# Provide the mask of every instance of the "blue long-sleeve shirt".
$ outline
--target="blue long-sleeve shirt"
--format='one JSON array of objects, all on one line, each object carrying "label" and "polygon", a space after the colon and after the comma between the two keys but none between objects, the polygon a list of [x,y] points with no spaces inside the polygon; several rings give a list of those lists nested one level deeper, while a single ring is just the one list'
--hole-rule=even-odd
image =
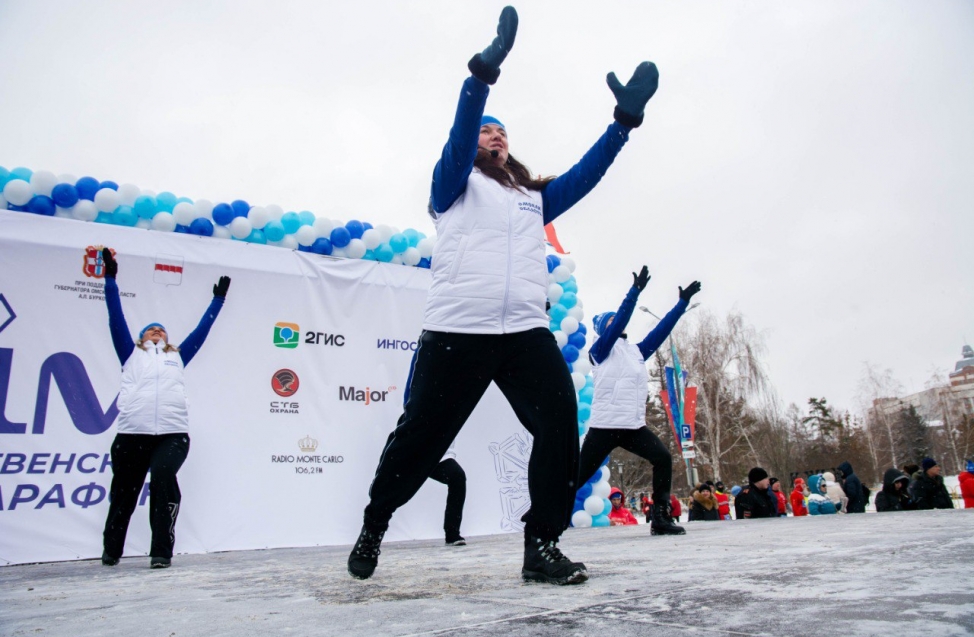
[{"label": "blue long-sleeve shirt", "polygon": [[[464,191],[476,158],[480,131],[480,125],[489,91],[488,84],[470,76],[464,81],[453,125],[441,156],[434,169],[431,190],[431,207],[434,212],[441,213],[449,209]],[[570,170],[548,183],[542,191],[544,225],[548,224],[578,202],[598,184],[627,140],[630,129],[614,121],[599,139]]]},{"label": "blue long-sleeve shirt", "polygon": [[[114,348],[121,364],[124,365],[133,352],[135,347],[122,310],[118,286],[115,279],[106,277],[105,290],[106,303],[108,311],[110,332]],[[215,296],[197,326],[179,346],[179,353],[184,366],[188,364],[199,350],[206,338],[224,303],[224,298]]]},{"label": "blue long-sleeve shirt", "polygon": [[[639,293],[638,289],[633,285],[623,301],[611,323],[596,340],[589,352],[591,361],[595,364],[601,364],[609,355],[616,342],[621,336],[627,325],[635,308]],[[648,359],[662,344],[670,334],[680,318],[685,312],[688,305],[687,301],[680,299],[674,307],[670,310],[650,333],[637,345],[644,360]]]}]

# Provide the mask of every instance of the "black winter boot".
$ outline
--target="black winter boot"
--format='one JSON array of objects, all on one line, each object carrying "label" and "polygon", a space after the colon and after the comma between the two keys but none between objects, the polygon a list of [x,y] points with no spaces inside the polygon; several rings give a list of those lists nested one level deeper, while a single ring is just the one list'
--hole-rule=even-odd
[{"label": "black winter boot", "polygon": [[671,515],[671,510],[668,493],[664,498],[654,496],[654,500],[652,508],[651,535],[685,535],[685,529],[673,523]]},{"label": "black winter boot", "polygon": [[348,559],[347,566],[349,574],[360,579],[368,579],[373,573],[377,565],[381,542],[385,531],[378,532],[372,531],[363,525],[361,533]]},{"label": "black winter boot", "polygon": [[526,580],[531,580],[562,585],[583,583],[587,578],[585,564],[573,562],[561,553],[555,541],[543,541],[538,538],[526,536],[522,577]]}]

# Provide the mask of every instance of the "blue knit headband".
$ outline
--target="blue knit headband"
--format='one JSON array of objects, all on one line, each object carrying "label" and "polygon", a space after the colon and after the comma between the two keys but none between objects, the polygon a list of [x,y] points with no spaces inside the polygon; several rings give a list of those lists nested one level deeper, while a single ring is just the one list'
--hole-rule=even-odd
[{"label": "blue knit headband", "polygon": [[143,339],[146,332],[151,328],[156,327],[160,328],[164,331],[167,331],[165,327],[162,324],[154,322],[147,325],[140,331],[139,338],[141,340]]},{"label": "blue knit headband", "polygon": [[610,319],[612,319],[617,313],[613,311],[609,311],[595,316],[593,320],[593,327],[595,328],[596,334],[601,335],[606,327]]},{"label": "blue knit headband", "polygon": [[504,124],[494,117],[489,115],[483,115],[481,122],[481,127],[489,124],[498,126],[506,131]]}]

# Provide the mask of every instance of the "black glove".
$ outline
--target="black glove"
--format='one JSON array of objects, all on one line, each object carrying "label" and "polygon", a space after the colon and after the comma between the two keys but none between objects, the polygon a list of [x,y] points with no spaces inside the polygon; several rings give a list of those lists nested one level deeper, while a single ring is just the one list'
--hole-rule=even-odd
[{"label": "black glove", "polygon": [[225,298],[228,290],[230,286],[231,279],[227,276],[221,276],[217,284],[214,285],[213,289],[213,293],[215,297]]},{"label": "black glove", "polygon": [[648,268],[644,265],[637,276],[636,272],[632,272],[634,281],[633,286],[637,288],[638,292],[644,290],[651,277],[648,273]]},{"label": "black glove", "polygon": [[474,55],[468,63],[468,68],[473,76],[492,86],[498,79],[500,72],[500,66],[513,46],[515,39],[518,23],[517,11],[512,6],[507,6],[502,10],[497,29],[497,36],[488,47],[481,52]]},{"label": "black glove", "polygon": [[700,291],[701,287],[701,283],[698,281],[694,281],[685,289],[679,286],[679,298],[684,301],[689,302],[694,295]]},{"label": "black glove", "polygon": [[659,75],[657,68],[652,62],[642,62],[637,68],[628,83],[624,87],[612,71],[607,76],[607,83],[615,96],[617,103],[614,113],[615,120],[624,126],[631,128],[638,127],[643,122],[645,105],[657,90]]},{"label": "black glove", "polygon": [[110,249],[106,247],[102,249],[102,256],[105,268],[105,278],[115,279],[117,274],[118,268],[117,262],[114,258]]}]

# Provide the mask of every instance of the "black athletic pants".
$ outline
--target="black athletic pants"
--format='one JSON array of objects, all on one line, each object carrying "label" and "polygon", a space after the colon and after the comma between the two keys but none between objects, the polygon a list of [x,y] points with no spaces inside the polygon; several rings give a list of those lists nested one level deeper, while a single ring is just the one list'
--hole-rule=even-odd
[{"label": "black athletic pants", "polygon": [[365,510],[365,527],[384,531],[394,511],[410,500],[433,471],[491,383],[495,382],[510,404],[521,423],[534,438],[528,469],[528,485],[532,506],[522,519],[526,523],[525,534],[545,540],[556,540],[568,526],[577,486],[579,448],[578,444],[576,395],[568,368],[551,332],[546,328],[537,328],[523,332],[507,334],[467,334],[424,331],[420,338],[404,410],[384,449],[369,493],[371,500]]},{"label": "black athletic pants", "polygon": [[104,552],[111,557],[118,558],[122,556],[129,522],[142,492],[147,472],[151,471],[150,484],[150,515],[151,541],[150,556],[171,558],[173,553],[174,529],[180,505],[181,497],[176,475],[187,456],[190,444],[189,435],[184,433],[156,435],[118,433],[111,448],[113,476],[110,491],[110,504],[104,532]]},{"label": "black athletic pants", "polygon": [[581,451],[579,482],[584,483],[593,476],[604,460],[614,449],[620,447],[649,461],[653,467],[653,502],[658,502],[658,496],[664,496],[668,500],[671,489],[672,475],[672,457],[660,439],[645,426],[636,429],[610,429],[590,428],[586,436]]},{"label": "black athletic pants", "polygon": [[466,477],[462,468],[456,460],[451,457],[440,462],[433,470],[430,479],[447,485],[448,491],[444,519],[444,529],[446,541],[454,541],[460,538],[460,529],[466,493]]}]

